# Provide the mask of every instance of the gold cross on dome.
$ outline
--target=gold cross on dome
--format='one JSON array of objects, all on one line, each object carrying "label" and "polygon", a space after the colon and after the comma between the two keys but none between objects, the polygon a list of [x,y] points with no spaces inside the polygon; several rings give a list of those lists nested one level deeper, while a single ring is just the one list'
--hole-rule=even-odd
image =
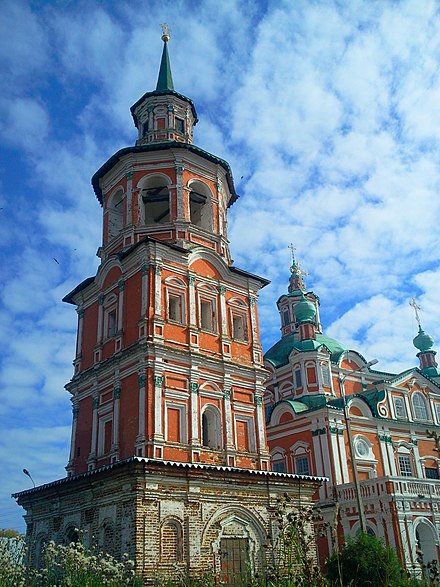
[{"label": "gold cross on dome", "polygon": [[294,253],[296,249],[296,247],[292,244],[294,243],[290,243],[290,245],[288,247],[291,251],[292,264],[293,264],[295,260]]},{"label": "gold cross on dome", "polygon": [[409,303],[409,304],[414,310],[416,320],[419,326],[420,326],[420,320],[419,313],[418,313],[421,309],[421,308],[417,303],[415,297],[413,297]]},{"label": "gold cross on dome", "polygon": [[168,25],[167,23],[164,23],[160,25],[162,29],[162,40],[166,42],[169,41],[170,37],[171,30]]}]

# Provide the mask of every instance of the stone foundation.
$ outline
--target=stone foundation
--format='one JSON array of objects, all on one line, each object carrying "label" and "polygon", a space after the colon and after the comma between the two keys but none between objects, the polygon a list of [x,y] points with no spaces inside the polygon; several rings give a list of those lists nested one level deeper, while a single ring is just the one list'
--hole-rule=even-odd
[{"label": "stone foundation", "polygon": [[222,576],[246,572],[254,573],[266,565],[270,549],[268,545],[276,533],[275,512],[278,498],[287,492],[292,498],[292,508],[309,503],[321,480],[313,478],[262,471],[254,471],[204,465],[160,461],[137,457],[132,458],[82,474],[64,479],[14,495],[20,505],[26,510],[27,536],[30,565],[40,565],[42,547],[46,541],[67,542],[75,538],[75,529],[81,529],[81,537],[86,547],[105,550],[119,559],[125,552],[135,561],[137,572],[143,575],[145,584],[150,584],[155,576],[180,573],[196,576],[207,572]]}]

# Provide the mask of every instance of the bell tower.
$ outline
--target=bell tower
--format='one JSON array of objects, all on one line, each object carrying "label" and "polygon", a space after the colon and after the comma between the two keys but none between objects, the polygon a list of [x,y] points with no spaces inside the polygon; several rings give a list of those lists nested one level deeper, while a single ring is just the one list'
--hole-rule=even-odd
[{"label": "bell tower", "polygon": [[227,210],[237,199],[231,170],[227,162],[193,145],[193,129],[198,120],[193,101],[174,90],[168,49],[169,31],[164,27],[162,56],[156,89],[144,95],[130,108],[138,134],[135,145],[116,152],[93,176],[92,185],[103,210],[103,241],[98,253],[102,261],[96,276],[87,278],[63,299],[78,306],[78,332],[74,376],[66,387],[72,396],[74,416],[68,474],[76,474],[135,456],[180,462],[203,463],[268,470],[268,460],[262,404],[264,375],[256,304],[259,289],[267,284],[267,280],[234,267],[231,260],[227,235]]}]

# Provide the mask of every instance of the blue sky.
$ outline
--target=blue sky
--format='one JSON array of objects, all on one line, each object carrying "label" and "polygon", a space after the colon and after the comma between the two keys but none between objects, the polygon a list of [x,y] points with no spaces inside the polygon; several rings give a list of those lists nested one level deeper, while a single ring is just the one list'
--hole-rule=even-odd
[{"label": "blue sky", "polygon": [[435,1],[233,1],[46,1],[2,0],[0,23],[0,149],[1,284],[0,289],[0,527],[24,528],[21,513],[9,494],[31,486],[21,469],[29,468],[37,484],[63,477],[68,456],[71,416],[68,393],[62,388],[72,375],[76,325],[75,308],[60,302],[63,296],[98,267],[96,252],[101,240],[101,211],[90,185],[91,175],[118,149],[135,143],[135,129],[128,109],[145,92],[155,88],[162,46],[160,23],[167,22],[173,31],[169,46],[175,89],[194,100],[200,121],[195,130],[195,144],[230,161],[240,198],[230,211],[229,226],[232,254],[237,266],[273,280],[261,293],[259,308],[264,349],[278,340],[279,322],[274,301],[288,288],[290,241],[296,245],[298,259],[309,274],[305,283],[321,297],[321,315],[326,333],[369,358],[379,358],[379,369],[399,371],[418,364],[412,342],[417,326],[408,303],[413,295],[420,301],[422,325],[439,341],[440,317],[437,308],[440,291],[439,233],[440,205],[440,7]]}]

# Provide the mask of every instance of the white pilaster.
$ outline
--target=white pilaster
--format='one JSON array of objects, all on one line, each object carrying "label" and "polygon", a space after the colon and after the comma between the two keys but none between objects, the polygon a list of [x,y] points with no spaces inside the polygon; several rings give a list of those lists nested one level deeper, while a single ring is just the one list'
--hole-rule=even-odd
[{"label": "white pilaster", "polygon": [[119,292],[118,305],[118,320],[117,331],[120,332],[122,331],[123,323],[123,301],[124,295],[125,283],[123,279],[120,279],[118,283]]},{"label": "white pilaster", "polygon": [[97,344],[101,343],[103,335],[103,302],[104,298],[101,294],[98,298],[98,315],[97,336]]},{"label": "white pilaster", "polygon": [[155,268],[155,317],[161,317],[162,306],[161,291],[162,291],[161,284],[161,273],[162,269],[160,265],[156,265]]},{"label": "white pilaster", "polygon": [[80,308],[77,309],[78,317],[78,330],[77,337],[76,354],[76,358],[80,358],[82,351],[83,329],[83,325],[84,309]]},{"label": "white pilaster", "polygon": [[132,183],[133,173],[134,172],[130,171],[126,173],[127,188],[126,186],[126,215],[127,213],[126,224],[130,226],[133,222],[132,213]]},{"label": "white pilaster", "polygon": [[154,379],[154,408],[155,412],[154,427],[154,433],[155,439],[163,440],[162,412],[162,390],[163,380],[162,373],[155,372]]}]

